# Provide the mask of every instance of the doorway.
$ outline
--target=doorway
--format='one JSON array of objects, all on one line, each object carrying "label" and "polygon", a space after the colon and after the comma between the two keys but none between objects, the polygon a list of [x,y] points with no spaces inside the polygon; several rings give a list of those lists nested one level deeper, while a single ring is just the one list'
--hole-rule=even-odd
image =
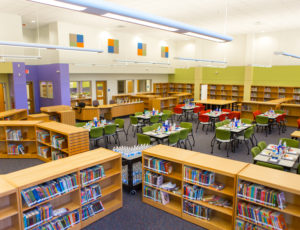
[{"label": "doorway", "polygon": [[34,97],[33,82],[26,82],[27,96],[28,110],[29,114],[33,114],[35,111]]},{"label": "doorway", "polygon": [[107,104],[107,82],[105,81],[96,81],[96,95],[97,101],[98,101],[100,105],[104,105]]},{"label": "doorway", "polygon": [[134,91],[134,84],[133,80],[127,80],[127,93],[133,93]]},{"label": "doorway", "polygon": [[6,87],[5,83],[0,83],[0,112],[2,112],[6,110],[7,110],[7,105],[6,101],[7,103],[6,96]]}]

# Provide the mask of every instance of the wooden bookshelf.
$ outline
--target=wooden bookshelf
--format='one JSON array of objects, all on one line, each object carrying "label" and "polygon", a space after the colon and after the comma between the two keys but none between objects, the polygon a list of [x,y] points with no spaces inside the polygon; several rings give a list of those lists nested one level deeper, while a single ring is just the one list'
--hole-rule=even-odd
[{"label": "wooden bookshelf", "polygon": [[168,95],[168,87],[169,83],[154,83],[153,86],[153,92],[157,95],[163,97],[169,96]]},{"label": "wooden bookshelf", "polygon": [[49,122],[50,118],[49,120],[49,115],[44,113],[40,113],[36,114],[31,114],[27,116],[27,119],[30,120],[40,120],[44,122]]},{"label": "wooden bookshelf", "polygon": [[131,96],[131,100],[136,101],[142,101],[144,104],[144,109],[148,110],[152,110],[153,106],[153,100],[159,97],[160,96],[154,95],[133,95],[135,96]]},{"label": "wooden bookshelf", "polygon": [[2,112],[0,112],[0,120],[26,120],[27,118],[27,109],[12,109],[14,110],[9,110]]},{"label": "wooden bookshelf", "polygon": [[[227,229],[234,229],[233,225],[235,216],[234,212],[236,203],[235,204],[236,186],[237,182],[236,179],[239,172],[249,164],[232,160],[231,160],[200,153],[162,145],[158,145],[143,151],[143,194],[147,187],[168,193],[170,201],[168,204],[164,205],[163,204],[143,195],[143,201],[148,204],[177,216],[205,228],[222,230]],[[195,200],[183,195],[184,193],[183,188],[185,184],[194,185],[204,189],[204,194],[211,195],[217,195],[232,202],[231,208],[223,207],[208,203],[201,200]],[[192,181],[185,177],[185,169],[186,167],[198,170],[204,170],[215,173],[215,181],[224,185],[224,189],[220,190],[213,187],[202,184],[196,181]],[[158,175],[163,175],[164,183],[169,181],[176,184],[179,188],[178,193],[174,193],[151,185],[145,180],[145,173],[148,171],[155,173]],[[184,212],[183,207],[185,201],[187,201],[203,207],[211,209],[211,218],[208,220],[197,217]],[[172,168],[173,168],[172,173],[167,174],[154,168],[150,170],[145,164],[145,159],[150,157],[155,157],[155,158],[171,162]]]},{"label": "wooden bookshelf", "polygon": [[92,98],[88,97],[89,98],[71,98],[71,105],[72,107],[81,102],[85,103],[87,107],[88,106],[92,106]]},{"label": "wooden bookshelf", "polygon": [[75,117],[75,111],[73,111],[71,106],[61,105],[56,105],[58,106],[54,106],[42,107],[40,108],[41,112],[48,114],[50,116],[50,120],[51,120],[74,126],[76,122]]},{"label": "wooden bookshelf", "polygon": [[161,98],[155,98],[153,101],[153,107],[154,109],[159,111],[168,110],[173,110],[173,109],[178,103],[178,98],[176,97],[165,97]]},{"label": "wooden bookshelf", "polygon": [[17,193],[18,192],[17,188],[9,183],[4,177],[5,176],[0,176],[0,228],[1,230],[8,229],[20,229],[20,216],[19,209],[20,211],[19,202],[19,197]]},{"label": "wooden bookshelf", "polygon": [[281,110],[284,110],[287,116],[286,115],[287,125],[289,126],[298,127],[297,121],[300,117],[300,104],[282,103],[280,107]]},{"label": "wooden bookshelf", "polygon": [[112,96],[112,100],[114,100],[114,103],[119,104],[120,102],[118,101],[122,101],[123,103],[125,102],[129,102],[131,98],[132,94],[117,94],[119,95],[114,95]]},{"label": "wooden bookshelf", "polygon": [[[49,133],[49,138],[44,142],[37,138],[37,144],[42,146],[46,146],[50,147],[50,151],[48,157],[49,160],[53,159],[53,153],[58,151],[59,152],[66,155],[68,157],[80,153],[84,152],[89,150],[89,131],[85,129],[72,126],[56,122],[45,122],[37,125],[37,132],[43,131]],[[54,135],[60,136],[65,139],[62,144],[61,148],[53,145],[53,139]]]},{"label": "wooden bookshelf", "polygon": [[[300,222],[300,183],[296,183],[299,179],[299,175],[264,167],[255,165],[251,163],[238,174],[238,182],[243,181],[260,185],[264,186],[268,188],[284,192],[286,201],[286,207],[283,209],[259,202],[252,199],[251,201],[248,197],[242,197],[238,195],[238,190],[237,190],[236,202],[242,202],[254,205],[263,208],[282,213],[288,226],[287,225],[287,229],[298,229]],[[268,229],[267,227],[261,224],[257,224],[251,221],[237,215],[235,220],[240,219],[258,226]],[[234,212],[237,213],[237,210]],[[238,189],[238,185],[236,188]]]},{"label": "wooden bookshelf", "polygon": [[194,96],[190,93],[183,93],[173,92],[169,92],[169,95],[172,97],[177,97],[178,99],[178,104],[183,104],[185,101],[186,100],[194,98],[192,97]]},{"label": "wooden bookshelf", "polygon": [[[244,94],[244,86],[242,85],[224,85],[212,84],[208,84],[207,93],[207,99],[227,100],[232,100],[240,102],[243,100]],[[201,86],[200,84],[200,88],[201,90]]]},{"label": "wooden bookshelf", "polygon": [[[123,203],[122,198],[122,190],[121,169],[122,171],[121,155],[110,150],[101,148],[90,151],[77,155],[57,161],[51,162],[22,170],[9,174],[5,175],[6,180],[18,187],[18,192],[17,196],[20,201],[19,213],[23,216],[23,213],[43,204],[52,204],[53,209],[64,208],[68,208],[69,211],[78,210],[80,215],[80,222],[72,227],[71,229],[81,229],[100,219],[118,209],[122,207]],[[42,184],[70,174],[77,176],[78,186],[67,192],[46,200],[42,202],[29,207],[21,196],[21,192],[28,188]],[[99,184],[101,188],[101,196],[94,201],[101,201],[104,208],[104,210],[85,220],[82,219],[82,208],[89,203],[82,204],[81,199],[81,189],[91,184]],[[97,165],[103,165],[105,176],[96,180],[92,181],[86,185],[81,183],[80,174],[81,171]],[[24,229],[24,221],[21,217],[21,228],[13,228],[16,229]],[[37,227],[41,226],[45,223],[35,226]]]},{"label": "wooden bookshelf", "polygon": [[157,94],[155,95],[159,95],[162,97],[170,96],[170,94],[177,93],[188,93],[192,95],[192,99],[194,95],[194,84],[192,83],[154,83],[153,86],[153,92]]}]

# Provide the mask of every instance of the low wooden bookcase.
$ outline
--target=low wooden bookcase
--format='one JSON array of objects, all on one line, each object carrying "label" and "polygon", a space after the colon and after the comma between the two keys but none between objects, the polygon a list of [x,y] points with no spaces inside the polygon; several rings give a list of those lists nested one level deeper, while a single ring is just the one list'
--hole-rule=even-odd
[{"label": "low wooden bookcase", "polygon": [[27,109],[11,109],[13,110],[9,110],[2,112],[0,112],[0,120],[26,120],[27,118]]}]

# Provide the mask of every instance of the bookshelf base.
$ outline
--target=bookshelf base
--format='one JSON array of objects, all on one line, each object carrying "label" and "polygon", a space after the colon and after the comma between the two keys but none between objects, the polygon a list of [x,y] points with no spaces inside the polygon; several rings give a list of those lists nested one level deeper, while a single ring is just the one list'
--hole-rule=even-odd
[{"label": "bookshelf base", "polygon": [[53,160],[46,158],[40,156],[36,154],[32,154],[16,155],[10,155],[2,153],[0,155],[0,160],[1,158],[4,159],[38,159],[45,162],[49,162]]}]

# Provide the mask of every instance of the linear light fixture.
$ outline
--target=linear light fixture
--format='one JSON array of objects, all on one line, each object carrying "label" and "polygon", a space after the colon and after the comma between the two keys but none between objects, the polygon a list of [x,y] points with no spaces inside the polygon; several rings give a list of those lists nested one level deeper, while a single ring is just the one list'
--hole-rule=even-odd
[{"label": "linear light fixture", "polygon": [[39,56],[31,56],[15,55],[0,55],[0,57],[4,58],[19,59],[40,59],[43,57]]},{"label": "linear light fixture", "polygon": [[61,46],[45,44],[33,43],[16,42],[12,41],[0,41],[0,46],[12,46],[16,47],[35,48],[41,48],[50,49],[61,50],[80,51],[90,52],[101,53],[103,52],[103,50],[91,49],[81,48],[77,47],[73,47]]},{"label": "linear light fixture", "polygon": [[58,6],[55,2],[59,2],[71,4],[77,6],[85,7],[86,9],[82,10],[81,12],[118,20],[124,21],[150,27],[161,29],[163,30],[175,32],[179,34],[191,36],[198,38],[207,39],[211,41],[220,42],[220,41],[227,42],[232,41],[232,37],[196,27],[191,25],[176,21],[146,13],[119,6],[113,3],[104,1],[94,0],[54,0],[49,1],[43,0],[27,0],[42,3],[49,5]]},{"label": "linear light fixture", "polygon": [[54,0],[31,0],[31,1],[44,4],[50,5],[63,8],[79,11],[82,11],[86,9],[86,7],[84,7],[72,4],[62,2]]},{"label": "linear light fixture", "polygon": [[290,57],[300,59],[300,56],[295,55],[284,52],[281,52],[277,51],[273,53],[276,55],[281,55]]},{"label": "linear light fixture", "polygon": [[127,63],[140,64],[147,64],[162,65],[170,65],[170,63],[157,62],[151,61],[143,61],[127,60],[115,60],[113,61],[121,63],[125,63],[129,64]]},{"label": "linear light fixture", "polygon": [[223,64],[227,64],[227,62],[223,61],[216,60],[200,59],[188,58],[178,57],[174,57],[174,59],[179,60],[188,61],[203,62],[216,63]]}]

